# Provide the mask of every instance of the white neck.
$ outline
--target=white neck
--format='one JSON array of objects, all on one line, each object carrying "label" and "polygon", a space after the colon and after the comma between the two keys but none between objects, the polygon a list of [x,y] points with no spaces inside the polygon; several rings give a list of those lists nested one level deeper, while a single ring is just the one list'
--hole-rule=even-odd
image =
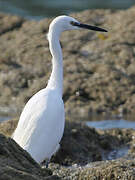
[{"label": "white neck", "polygon": [[62,97],[63,89],[63,61],[62,52],[59,40],[60,34],[60,32],[56,31],[55,32],[52,28],[51,30],[49,30],[48,38],[49,42],[49,45],[50,51],[52,55],[52,71],[47,87],[54,89],[54,88],[58,90],[60,93]]}]

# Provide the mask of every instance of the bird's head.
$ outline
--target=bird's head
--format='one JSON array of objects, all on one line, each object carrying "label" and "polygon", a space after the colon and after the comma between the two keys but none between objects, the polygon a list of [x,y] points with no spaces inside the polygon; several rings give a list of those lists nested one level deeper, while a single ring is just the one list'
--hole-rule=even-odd
[{"label": "bird's head", "polygon": [[80,29],[84,28],[82,29],[87,29],[97,31],[107,32],[106,30],[98,27],[85,24],[80,23],[80,22],[73,18],[68,16],[62,15],[64,16],[59,16],[54,19],[51,23],[49,29],[49,31],[57,31],[61,33],[61,32],[69,30],[75,30]]}]

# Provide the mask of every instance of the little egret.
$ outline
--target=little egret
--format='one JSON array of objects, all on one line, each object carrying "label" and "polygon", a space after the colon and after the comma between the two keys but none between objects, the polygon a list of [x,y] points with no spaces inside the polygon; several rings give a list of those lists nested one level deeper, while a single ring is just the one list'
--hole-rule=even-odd
[{"label": "little egret", "polygon": [[34,95],[27,103],[24,108],[21,114],[17,127],[14,132],[12,138],[24,149],[31,155],[36,162],[40,163],[44,161],[49,162],[51,157],[60,147],[59,143],[63,135],[65,120],[64,104],[62,99],[63,89],[63,61],[62,52],[59,40],[60,35],[63,31],[70,30],[77,30],[83,28],[91,30],[106,32],[108,32],[101,28],[94,26],[83,24],[71,17],[67,16],[59,16],[54,19],[51,23],[49,27],[49,31],[48,36],[49,46],[52,57],[52,72],[46,88],[41,90]]}]

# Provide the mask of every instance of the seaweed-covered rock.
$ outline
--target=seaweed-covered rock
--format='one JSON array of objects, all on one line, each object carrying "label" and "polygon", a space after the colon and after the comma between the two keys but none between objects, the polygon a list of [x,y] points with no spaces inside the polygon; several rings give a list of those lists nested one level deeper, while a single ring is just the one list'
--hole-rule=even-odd
[{"label": "seaweed-covered rock", "polygon": [[[120,148],[124,146],[126,146],[131,142],[132,142],[133,131],[127,129],[127,130],[116,129],[101,131],[103,130],[97,130],[93,128],[91,128],[82,123],[70,121],[66,121],[66,123],[63,137],[61,142],[61,147],[54,157],[50,161],[53,162],[63,165],[70,166],[77,163],[78,164],[82,165],[86,164],[90,162],[100,161],[106,159],[108,159],[109,152]],[[0,123],[0,132],[5,134],[6,136],[10,136],[13,132],[15,128],[17,123],[17,119],[12,119],[14,120],[10,120]]]},{"label": "seaweed-covered rock", "polygon": [[[50,178],[59,178],[67,180],[88,179],[92,180],[97,179],[102,180],[104,176],[104,178],[112,180],[111,178],[115,180],[119,177],[119,179],[129,179],[134,177],[134,165],[135,160],[134,141],[135,134],[134,130],[130,129],[121,129],[99,130],[95,130],[97,129],[87,127],[84,123],[74,122],[70,121],[66,121],[65,131],[61,143],[61,147],[57,153],[52,157],[49,167],[53,173],[53,176],[49,177]],[[0,135],[0,156],[2,164],[4,164],[6,174],[9,171],[9,177],[12,178],[12,174],[16,173],[18,178],[23,179],[19,173],[25,174],[25,178],[29,175],[29,178],[36,178],[40,179],[41,177],[48,178],[46,177],[50,171],[43,168],[41,169],[39,165],[21,148],[11,139]],[[1,132],[9,136],[12,134],[17,123],[17,119],[14,119],[0,123],[0,132]]]},{"label": "seaweed-covered rock", "polygon": [[56,176],[52,176],[52,174],[51,170],[43,169],[31,158],[29,154],[20,147],[10,138],[5,137],[4,135],[0,134],[0,179],[3,180],[13,180],[11,179],[18,180],[35,180],[40,179],[38,180],[49,179],[58,179],[58,177]]},{"label": "seaweed-covered rock", "polygon": [[[64,130],[64,135],[61,142],[61,147],[57,154],[53,157],[51,161],[62,165],[69,166],[74,165],[72,164],[84,165],[88,164],[90,162],[101,161],[107,159],[109,159],[110,153],[111,152],[120,148],[127,145],[131,140],[131,133],[129,133],[129,136],[125,135],[124,130],[122,131],[118,129],[119,130],[105,131],[98,131],[93,128],[87,127],[84,123],[66,122],[65,131]],[[117,158],[115,156],[115,154],[113,158]],[[127,129],[126,134],[128,131]]]},{"label": "seaweed-covered rock", "polygon": [[11,15],[13,16],[9,15],[11,14],[7,14],[5,15],[4,13],[0,13],[0,27],[1,25],[0,31],[0,35],[1,35],[10,31],[13,31],[15,29],[20,28],[23,23],[25,20],[23,18],[16,16]]},{"label": "seaweed-covered rock", "polygon": [[125,159],[117,159],[119,160],[105,161],[104,161],[92,163],[87,164],[87,166],[77,166],[77,165],[70,167],[67,168],[63,166],[59,166],[54,164],[51,165],[51,169],[53,170],[54,174],[56,174],[62,178],[64,180],[103,180],[103,179],[108,180],[132,180],[132,179],[134,180],[135,174],[135,168],[134,170],[135,164],[135,159],[129,159],[131,160]]},{"label": "seaweed-covered rock", "polygon": [[135,161],[133,160],[120,159],[118,160],[113,161],[98,163],[92,168],[89,167],[78,172],[78,178],[75,179],[85,180],[104,180],[102,179],[111,180],[115,180],[119,179],[121,180],[125,180],[129,179],[130,180],[135,178],[135,169],[134,171]]}]

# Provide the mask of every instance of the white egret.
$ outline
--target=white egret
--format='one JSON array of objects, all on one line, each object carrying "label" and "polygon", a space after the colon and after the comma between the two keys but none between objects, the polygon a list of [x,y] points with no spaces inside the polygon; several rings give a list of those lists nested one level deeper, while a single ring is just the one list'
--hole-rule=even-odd
[{"label": "white egret", "polygon": [[62,52],[59,40],[60,35],[63,31],[70,30],[76,30],[82,28],[98,31],[106,32],[107,31],[98,27],[82,24],[78,21],[71,17],[67,16],[59,16],[54,19],[50,25],[49,28],[48,38],[50,51],[52,55],[52,72],[48,84],[46,88],[41,90],[34,95],[27,103],[24,108],[21,115],[16,129],[13,134],[12,138],[24,149],[31,155],[36,162],[40,163],[45,160],[48,162],[53,154],[58,150],[60,146],[59,143],[63,135],[65,120],[64,104],[62,99],[63,87],[63,63]]}]

